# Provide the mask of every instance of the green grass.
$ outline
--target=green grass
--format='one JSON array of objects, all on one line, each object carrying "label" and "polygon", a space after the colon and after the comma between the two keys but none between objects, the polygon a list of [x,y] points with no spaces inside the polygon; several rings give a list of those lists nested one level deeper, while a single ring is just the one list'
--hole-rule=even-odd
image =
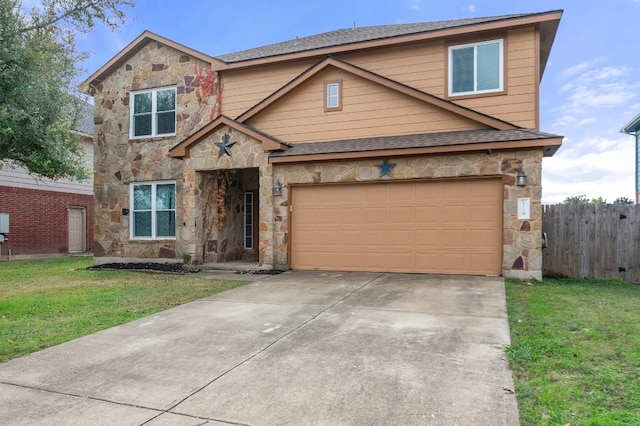
[{"label": "green grass", "polygon": [[533,425],[640,425],[640,286],[612,280],[559,279],[535,283],[533,287],[510,281],[506,283],[507,300],[512,344],[508,349],[509,360],[514,373],[521,422],[522,426]]},{"label": "green grass", "polygon": [[245,284],[247,281],[225,281],[199,277],[194,274],[181,275],[146,273],[127,271],[103,271],[82,269],[92,264],[92,259],[85,257],[68,257],[30,261],[0,262],[0,362],[24,355],[110,327],[137,319],[182,304]]}]

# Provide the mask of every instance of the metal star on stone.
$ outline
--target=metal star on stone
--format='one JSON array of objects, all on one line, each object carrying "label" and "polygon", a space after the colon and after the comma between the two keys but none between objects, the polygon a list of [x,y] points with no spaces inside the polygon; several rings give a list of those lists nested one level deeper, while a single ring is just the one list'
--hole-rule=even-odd
[{"label": "metal star on stone", "polygon": [[385,159],[382,164],[375,166],[379,168],[380,173],[379,177],[383,177],[385,175],[392,177],[392,170],[396,165],[397,164],[392,164],[388,162],[389,161]]},{"label": "metal star on stone", "polygon": [[214,144],[220,148],[218,158],[220,158],[225,154],[231,157],[232,156],[231,151],[231,147],[237,143],[235,141],[231,142],[229,140],[229,135],[225,133],[223,137],[221,142],[215,142]]}]

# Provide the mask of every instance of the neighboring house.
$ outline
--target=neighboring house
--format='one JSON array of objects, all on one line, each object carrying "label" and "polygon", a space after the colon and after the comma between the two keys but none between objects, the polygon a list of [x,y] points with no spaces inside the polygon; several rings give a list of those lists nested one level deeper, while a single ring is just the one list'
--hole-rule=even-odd
[{"label": "neighboring house", "polygon": [[[0,214],[8,214],[9,221],[9,233],[5,234],[6,241],[0,243],[2,259],[23,259],[33,257],[74,253],[82,253],[91,251],[93,246],[93,219],[94,202],[92,173],[86,181],[80,182],[64,179],[54,180],[34,177],[21,167],[12,168],[8,163],[0,170]],[[87,166],[92,171],[93,165],[93,107],[87,104],[76,131],[81,135]]]},{"label": "neighboring house", "polygon": [[519,278],[541,278],[541,165],[543,157],[554,155],[563,138],[539,131],[539,86],[562,13],[552,12],[346,29],[214,57],[146,31],[86,80],[85,87],[95,96],[95,188],[96,206],[95,264],[157,260],[193,264],[256,258],[261,268],[497,275]]},{"label": "neighboring house", "polygon": [[636,204],[640,204],[640,114],[639,114],[631,120],[620,132],[635,136],[636,143],[635,158],[635,168],[636,172],[635,177]]}]

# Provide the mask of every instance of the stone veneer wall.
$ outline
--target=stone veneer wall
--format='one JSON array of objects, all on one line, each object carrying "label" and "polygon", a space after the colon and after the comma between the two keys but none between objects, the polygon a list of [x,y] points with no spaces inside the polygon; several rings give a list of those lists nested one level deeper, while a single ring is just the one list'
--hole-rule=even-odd
[{"label": "stone veneer wall", "polygon": [[[180,195],[184,186],[181,160],[167,157],[168,150],[210,120],[220,110],[216,99],[217,75],[210,72],[210,65],[164,45],[152,42],[143,48],[96,87],[90,88],[95,100],[94,175],[95,203],[95,264],[113,261],[149,259],[183,260],[182,227],[185,214]],[[129,216],[122,215],[122,208],[131,209],[129,201],[129,186],[131,182],[175,180],[177,193],[176,214],[176,240],[129,240]],[[130,91],[162,87],[177,86],[176,125],[176,136],[129,140],[129,113]],[[209,76],[216,86],[212,94],[203,95],[197,73]]]},{"label": "stone veneer wall", "polygon": [[[389,162],[397,165],[393,168],[393,180],[446,178],[484,176],[502,176],[504,188],[503,276],[521,279],[533,278],[541,279],[542,263],[541,238],[542,215],[541,198],[541,176],[542,150],[528,150],[513,152],[496,152],[489,154],[461,154],[398,158],[388,158]],[[276,197],[273,211],[274,223],[274,268],[286,269],[288,264],[288,186],[297,184],[380,181],[378,166],[383,159],[372,160],[324,162],[284,165],[276,164],[273,169],[273,180],[282,182],[285,186],[281,197]],[[517,220],[517,198],[527,197],[531,199],[531,220]],[[528,184],[522,188],[515,185],[516,175],[521,168],[528,175]],[[387,175],[381,180],[392,180]]]},{"label": "stone veneer wall", "polygon": [[[222,126],[194,146],[190,148],[188,158],[184,158],[184,179],[185,183],[183,195],[184,215],[183,220],[185,224],[182,231],[182,240],[184,244],[184,259],[186,263],[198,263],[203,257],[203,245],[201,241],[203,229],[203,211],[202,180],[206,178],[207,172],[218,170],[258,168],[259,199],[259,237],[258,246],[259,262],[262,268],[269,269],[273,267],[273,199],[272,190],[273,184],[272,167],[268,162],[267,155],[264,151],[260,142],[244,134],[237,132],[226,126]],[[231,148],[232,156],[224,155],[219,158],[219,148],[214,144],[221,141],[225,133],[229,134],[230,142],[237,142]],[[257,184],[253,181],[252,186]]]}]

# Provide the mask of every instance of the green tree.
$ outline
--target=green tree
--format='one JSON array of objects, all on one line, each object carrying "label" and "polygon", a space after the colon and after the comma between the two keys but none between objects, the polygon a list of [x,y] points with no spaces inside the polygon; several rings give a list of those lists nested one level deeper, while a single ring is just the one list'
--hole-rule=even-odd
[{"label": "green tree", "polygon": [[634,204],[634,201],[633,201],[627,197],[619,197],[613,201],[613,204]]},{"label": "green tree", "polygon": [[25,11],[19,0],[0,0],[0,166],[22,166],[35,175],[53,179],[64,177],[81,180],[88,176],[83,161],[84,154],[78,136],[73,130],[80,115],[83,104],[77,95],[77,79],[82,71],[77,65],[88,55],[76,51],[74,35],[78,32],[88,32],[101,22],[114,29],[125,22],[124,6],[135,6],[131,0],[42,0],[39,7],[35,7],[29,12]]},{"label": "green tree", "polygon": [[589,202],[588,198],[584,195],[577,195],[579,196],[574,196],[566,197],[563,202],[563,204],[588,204]]}]

